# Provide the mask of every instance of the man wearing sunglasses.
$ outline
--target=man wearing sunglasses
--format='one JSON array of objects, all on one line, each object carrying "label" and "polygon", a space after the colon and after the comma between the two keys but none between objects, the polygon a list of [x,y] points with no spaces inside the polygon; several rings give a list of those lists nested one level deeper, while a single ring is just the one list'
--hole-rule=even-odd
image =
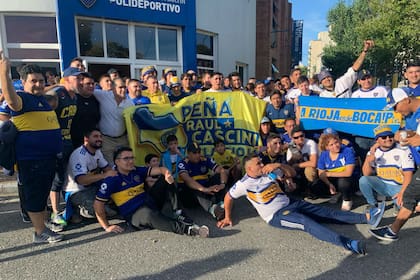
[{"label": "man wearing sunglasses", "polygon": [[395,146],[394,138],[394,134],[389,126],[380,126],[374,129],[375,135],[375,143],[370,149],[363,164],[362,171],[363,175],[359,180],[359,187],[370,207],[374,207],[378,204],[374,193],[384,196],[393,198],[395,205],[398,205],[397,200],[402,194],[407,187],[411,180],[415,166],[411,151],[407,148],[403,149]]},{"label": "man wearing sunglasses", "polygon": [[381,86],[376,86],[374,83],[374,79],[369,70],[364,69],[360,71],[359,70],[358,75],[357,82],[359,86],[359,89],[352,93],[351,98],[386,98],[388,93],[388,92],[385,87]]}]

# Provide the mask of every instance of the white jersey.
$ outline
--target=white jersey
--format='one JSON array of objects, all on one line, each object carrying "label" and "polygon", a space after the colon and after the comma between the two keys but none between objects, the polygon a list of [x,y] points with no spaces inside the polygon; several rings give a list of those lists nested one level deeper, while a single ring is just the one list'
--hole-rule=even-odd
[{"label": "white jersey", "polygon": [[[414,171],[415,162],[414,164],[413,154],[412,156],[410,149],[402,149],[395,146],[392,150],[384,151],[379,148],[375,149],[375,161],[370,165],[377,170],[376,171],[377,176],[384,182],[388,184],[395,185],[402,185],[403,181],[403,171]],[[367,154],[370,155],[370,152]]]},{"label": "white jersey", "polygon": [[368,90],[359,89],[352,93],[351,99],[352,98],[387,98],[388,92],[386,88],[381,86],[376,86]]},{"label": "white jersey", "polygon": [[69,192],[75,192],[82,191],[87,189],[86,187],[77,183],[76,180],[77,177],[82,175],[99,173],[99,171],[108,166],[108,162],[104,158],[103,154],[100,150],[96,150],[95,154],[91,154],[82,144],[82,146],[73,151],[70,157],[67,170],[68,172],[68,183],[64,186],[64,191]]},{"label": "white jersey", "polygon": [[289,204],[290,200],[283,192],[275,179],[271,179],[267,174],[257,178],[253,178],[247,175],[245,175],[241,180],[235,183],[229,191],[229,195],[234,199],[238,198],[242,196],[246,196],[263,220],[264,219],[268,224],[276,212]]},{"label": "white jersey", "polygon": [[[312,155],[317,155],[318,153],[318,148],[316,142],[310,139],[305,139],[304,142],[304,144],[301,150],[300,151],[302,154],[304,161],[308,161],[311,154]],[[292,157],[292,152],[289,148],[287,151],[286,160],[289,161]]]},{"label": "white jersey", "polygon": [[335,83],[334,91],[330,91],[325,89],[322,90],[319,95],[320,97],[337,98],[349,98],[351,95],[351,90],[353,86],[357,79],[357,72],[354,71],[352,67],[350,67],[345,74],[336,80]]},{"label": "white jersey", "polygon": [[286,96],[285,95],[286,100],[288,100],[292,102],[301,95],[301,91],[297,88],[292,88],[288,90]]}]

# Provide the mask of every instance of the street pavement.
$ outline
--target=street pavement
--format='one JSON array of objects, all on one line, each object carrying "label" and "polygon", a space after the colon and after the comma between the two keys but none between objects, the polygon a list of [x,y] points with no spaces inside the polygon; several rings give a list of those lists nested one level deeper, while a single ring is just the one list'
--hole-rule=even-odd
[{"label": "street pavement", "polygon": [[[327,225],[335,230],[352,238],[366,240],[368,251],[367,256],[356,256],[340,247],[315,239],[305,232],[284,230],[271,227],[260,218],[245,199],[235,200],[234,217],[234,226],[223,230],[215,228],[215,222],[199,208],[187,211],[198,223],[209,225],[211,233],[209,238],[190,237],[152,230],[135,231],[128,229],[122,234],[105,233],[96,222],[86,222],[77,227],[73,226],[64,232],[66,240],[55,244],[33,245],[31,225],[23,223],[20,217],[18,199],[15,193],[0,193],[0,279],[242,279],[335,279],[420,279],[420,245],[419,238],[420,216],[416,216],[408,222],[401,233],[399,241],[392,243],[380,243],[368,234],[368,225]],[[387,203],[389,208],[381,225],[393,222],[391,201]],[[355,212],[362,212],[365,207],[362,198],[357,198]],[[111,222],[125,224],[118,219]],[[335,207],[326,203],[325,207]],[[317,199],[315,203],[325,202]]]}]

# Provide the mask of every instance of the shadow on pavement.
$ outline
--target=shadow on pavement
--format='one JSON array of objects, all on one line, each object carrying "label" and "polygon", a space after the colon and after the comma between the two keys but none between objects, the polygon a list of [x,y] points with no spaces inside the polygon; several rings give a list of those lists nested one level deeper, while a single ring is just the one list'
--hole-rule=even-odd
[{"label": "shadow on pavement", "polygon": [[167,269],[159,273],[140,276],[136,276],[127,278],[124,280],[145,279],[194,279],[198,277],[202,277],[208,273],[212,273],[216,271],[235,264],[236,263],[243,262],[247,259],[258,253],[258,250],[251,250],[234,250],[223,252],[211,257],[205,259],[194,261],[188,261]]}]

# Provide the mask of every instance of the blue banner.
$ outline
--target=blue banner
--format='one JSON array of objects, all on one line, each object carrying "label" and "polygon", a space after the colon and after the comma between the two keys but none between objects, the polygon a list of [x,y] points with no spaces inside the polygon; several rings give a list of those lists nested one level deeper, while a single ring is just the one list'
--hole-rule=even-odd
[{"label": "blue banner", "polygon": [[323,98],[315,96],[304,97],[300,95],[299,100],[300,113],[299,112],[301,124],[305,130],[310,130],[323,129],[330,127],[338,131],[365,137],[374,137],[374,128],[380,125],[389,125],[394,132],[400,127],[401,119],[401,115],[392,111],[386,111],[382,109],[386,106],[386,98]]}]

